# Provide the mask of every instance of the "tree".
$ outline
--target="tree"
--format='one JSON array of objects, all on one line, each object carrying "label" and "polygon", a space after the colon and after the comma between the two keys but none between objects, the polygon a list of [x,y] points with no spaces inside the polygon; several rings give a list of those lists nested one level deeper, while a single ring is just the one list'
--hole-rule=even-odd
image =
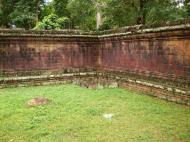
[{"label": "tree", "polygon": [[[34,27],[39,21],[43,21],[44,17],[54,14],[58,16],[58,19],[61,18],[64,26],[60,26],[63,28],[67,27],[72,28],[83,29],[88,30],[105,29],[114,28],[132,25],[139,24],[148,24],[164,22],[176,20],[190,17],[190,0],[184,0],[184,6],[179,8],[175,0],[55,0],[49,4],[44,4],[43,0],[0,0],[0,26],[8,27],[12,24],[14,24],[18,27],[29,29]],[[69,27],[67,24],[69,21]]]},{"label": "tree", "polygon": [[171,21],[180,19],[184,17],[181,13],[176,4],[173,0],[124,0],[110,0],[107,5],[108,5],[104,13],[106,17],[106,25],[108,25],[108,21],[110,23],[111,27],[112,28],[138,24],[157,23]]},{"label": "tree", "polygon": [[103,22],[103,15],[102,14],[103,10],[107,5],[108,0],[91,0],[93,3],[93,5],[96,11],[96,28],[97,30],[102,26]]},{"label": "tree", "polygon": [[0,20],[1,18],[0,22],[0,26],[5,27],[10,27],[11,19],[10,14],[14,11],[15,7],[15,3],[16,3],[20,0],[0,0]]},{"label": "tree", "polygon": [[89,0],[69,0],[69,2],[67,6],[67,8],[70,13],[70,18],[72,22],[72,25],[76,28],[90,30],[95,30],[96,28],[96,21],[95,14],[96,12],[94,6],[93,7],[93,2]]},{"label": "tree", "polygon": [[37,25],[39,18],[39,13],[40,3],[44,1],[38,0],[36,0],[34,1],[35,5],[34,3],[35,7],[35,15],[36,19],[35,17],[35,22]]},{"label": "tree", "polygon": [[185,17],[186,15],[185,19],[186,18],[190,17],[190,0],[185,0],[184,3],[185,10],[186,14]]},{"label": "tree", "polygon": [[29,0],[31,1],[25,0],[20,0],[15,4],[15,8],[14,10],[10,15],[12,23],[16,25],[18,27],[22,27],[26,29],[28,29],[32,28],[38,23],[40,10],[40,5],[43,4],[43,0]]},{"label": "tree", "polygon": [[66,24],[66,27],[71,28],[75,27],[74,26],[74,23],[72,19],[71,18],[71,14],[67,7],[69,3],[69,0],[54,0],[52,4],[52,5],[54,9],[54,14],[55,14],[60,17],[64,17],[70,20],[67,20],[67,22],[70,22]]},{"label": "tree", "polygon": [[137,23],[136,22],[138,17],[138,5],[137,0],[136,1],[132,0],[111,0],[107,2],[107,6],[104,11],[104,14],[106,18],[105,22],[108,23],[108,20],[112,28],[116,27],[120,27],[129,25],[133,25]]},{"label": "tree", "polygon": [[52,3],[55,10],[55,14],[59,16],[60,17],[64,16],[70,18],[70,13],[68,9],[67,10],[67,6],[69,2],[69,0],[54,0],[53,3]]},{"label": "tree", "polygon": [[61,29],[65,29],[69,27],[69,19],[67,17],[63,17],[59,18],[56,14],[52,14],[50,15],[49,15],[45,17],[44,18],[41,23],[40,21],[36,26],[35,29],[42,30],[52,30],[56,29],[57,30]]},{"label": "tree", "polygon": [[53,3],[43,3],[40,7],[39,19],[41,22],[44,18],[45,17],[52,14],[55,14],[55,11]]}]

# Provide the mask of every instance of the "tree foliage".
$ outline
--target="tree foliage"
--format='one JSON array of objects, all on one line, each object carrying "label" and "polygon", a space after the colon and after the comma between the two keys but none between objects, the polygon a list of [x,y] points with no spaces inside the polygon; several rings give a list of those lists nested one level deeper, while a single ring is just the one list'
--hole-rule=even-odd
[{"label": "tree foliage", "polygon": [[[90,30],[96,30],[98,22],[97,23],[98,19],[101,25],[100,30],[132,25],[141,24],[147,24],[165,22],[172,21],[180,19],[189,18],[190,16],[190,0],[184,0],[184,4],[181,8],[177,5],[176,0],[53,0],[51,3],[47,4],[42,0],[0,0],[0,27],[9,27],[12,23],[18,27],[29,29],[36,27],[40,29],[55,29],[70,28]],[[54,21],[53,17],[58,20]]]},{"label": "tree foliage", "polygon": [[49,30],[58,29],[56,30],[60,29],[63,29],[68,28],[69,24],[69,19],[67,17],[63,17],[59,18],[57,15],[53,14],[52,14],[50,15],[49,15],[45,17],[44,18],[41,23],[40,21],[36,26],[35,29],[42,30]]},{"label": "tree foliage", "polygon": [[185,16],[186,18],[190,17],[190,0],[185,0],[184,4],[185,10]]},{"label": "tree foliage", "polygon": [[73,24],[75,28],[85,29],[90,30],[88,29],[93,30],[94,30],[96,26],[95,12],[95,8],[93,6],[93,2],[89,0],[69,0],[69,2],[67,6],[67,8],[70,12],[70,16]]},{"label": "tree foliage", "polygon": [[67,6],[69,2],[69,0],[54,0],[52,4],[54,8],[55,12],[55,14],[59,16],[60,17],[64,17],[62,16],[67,17],[69,18],[70,16],[70,12],[67,8]]},{"label": "tree foliage", "polygon": [[40,5],[44,3],[43,2],[42,0],[29,0],[31,1],[25,0],[20,0],[14,4],[14,9],[9,15],[11,19],[11,21],[10,22],[18,27],[22,27],[28,29],[29,29],[35,26],[35,25],[38,21],[39,19]]},{"label": "tree foliage", "polygon": [[0,0],[0,26],[5,27],[9,27],[11,23],[11,19],[10,14],[14,11],[15,7],[15,4],[20,0]]},{"label": "tree foliage", "polygon": [[53,3],[45,4],[47,3],[42,3],[41,7],[40,5],[39,19],[41,22],[44,18],[45,17],[54,13],[55,13],[55,9]]},{"label": "tree foliage", "polygon": [[[183,8],[178,8],[176,3],[172,0],[123,0],[110,0],[106,12],[107,17],[105,22],[110,21],[110,25],[112,25],[112,29],[114,27],[119,27],[124,26],[137,24],[156,23],[164,22],[181,19],[184,18],[184,14],[181,12]],[[187,15],[186,18],[188,17]]]}]

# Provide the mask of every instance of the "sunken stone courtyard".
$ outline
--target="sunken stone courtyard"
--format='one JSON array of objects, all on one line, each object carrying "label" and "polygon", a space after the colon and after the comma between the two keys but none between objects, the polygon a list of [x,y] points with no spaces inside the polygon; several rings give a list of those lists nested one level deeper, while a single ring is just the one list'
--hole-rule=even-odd
[{"label": "sunken stone courtyard", "polygon": [[101,142],[186,142],[190,141],[190,34],[190,21],[188,21],[160,26],[134,26],[99,32],[89,32],[73,30],[64,31],[12,30],[0,30],[0,141],[3,142]]}]

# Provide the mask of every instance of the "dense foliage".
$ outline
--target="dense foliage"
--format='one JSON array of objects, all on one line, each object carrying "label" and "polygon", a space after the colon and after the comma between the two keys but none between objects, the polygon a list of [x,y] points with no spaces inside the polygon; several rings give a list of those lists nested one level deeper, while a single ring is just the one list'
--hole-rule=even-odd
[{"label": "dense foliage", "polygon": [[40,29],[47,30],[58,29],[56,30],[61,29],[69,28],[69,19],[67,17],[63,17],[59,18],[58,16],[54,14],[50,14],[50,15],[43,17],[45,18],[41,21],[43,22],[38,22],[35,28],[36,29]]},{"label": "dense foliage", "polygon": [[35,27],[37,29],[63,29],[67,28],[92,30],[103,29],[101,30],[131,25],[155,23],[165,22],[188,18],[190,17],[190,0],[185,0],[179,5],[176,0],[53,0],[49,2],[42,0],[0,0],[0,27],[9,28],[14,25],[19,28],[31,29]]}]

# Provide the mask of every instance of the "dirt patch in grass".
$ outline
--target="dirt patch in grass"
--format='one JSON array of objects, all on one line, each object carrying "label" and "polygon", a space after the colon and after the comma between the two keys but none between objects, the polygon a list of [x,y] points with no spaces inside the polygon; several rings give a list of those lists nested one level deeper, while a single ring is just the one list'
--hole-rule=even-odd
[{"label": "dirt patch in grass", "polygon": [[51,101],[49,99],[41,97],[38,97],[31,99],[28,101],[27,102],[27,106],[31,107],[36,106],[44,105],[49,103]]}]

